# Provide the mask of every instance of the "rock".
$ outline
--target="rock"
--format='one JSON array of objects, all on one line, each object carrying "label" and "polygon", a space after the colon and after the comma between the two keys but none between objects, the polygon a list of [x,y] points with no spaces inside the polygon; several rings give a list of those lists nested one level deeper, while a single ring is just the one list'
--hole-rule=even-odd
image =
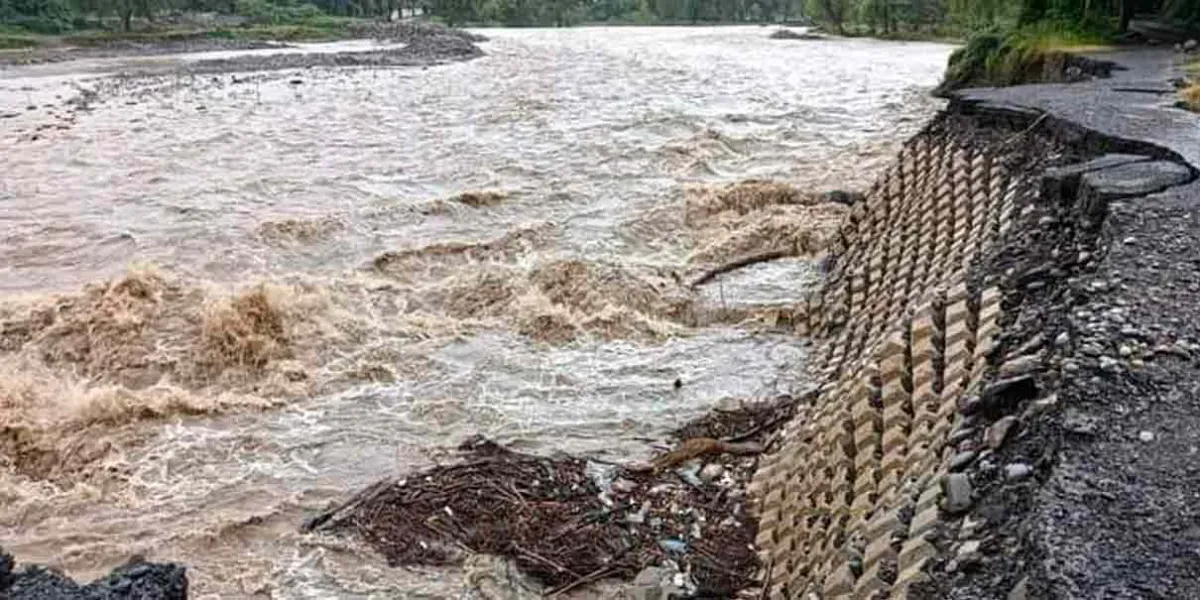
[{"label": "rock", "polygon": [[1007,600],[1029,600],[1028,583],[1028,578],[1024,577],[1012,588],[1007,596]]},{"label": "rock", "polygon": [[524,576],[514,564],[498,556],[485,554],[473,554],[463,562],[463,593],[461,597],[465,600],[533,600],[542,598],[541,586]]},{"label": "rock", "polygon": [[982,402],[991,409],[1002,407],[1007,405],[1014,406],[1021,401],[1037,397],[1037,384],[1032,374],[1027,373],[1022,375],[995,381],[985,389],[982,395]]},{"label": "rock", "polygon": [[1031,475],[1032,469],[1029,465],[1022,463],[1010,463],[1004,467],[1006,479],[1013,481],[1021,480]]},{"label": "rock", "polygon": [[1191,52],[1196,50],[1200,47],[1200,43],[1195,39],[1189,39],[1182,43],[1182,48],[1184,52]]},{"label": "rock", "polygon": [[956,446],[961,442],[972,436],[975,432],[974,428],[959,426],[951,432],[950,436],[948,439],[948,444],[952,446]]},{"label": "rock", "polygon": [[1002,364],[998,370],[998,376],[1002,378],[1008,378],[1032,372],[1037,369],[1040,363],[1040,355],[1032,354],[1011,359]]},{"label": "rock", "polygon": [[841,204],[848,206],[852,206],[865,197],[861,193],[838,190],[833,190],[823,194],[823,201]]},{"label": "rock", "polygon": [[962,415],[967,416],[974,415],[983,404],[981,398],[976,395],[962,395],[957,402],[959,411]]},{"label": "rock", "polygon": [[1009,415],[1000,419],[987,428],[984,437],[985,445],[989,448],[994,450],[1001,447],[1012,429],[1017,424],[1017,417]]},{"label": "rock", "polygon": [[1065,431],[1078,435],[1087,436],[1095,435],[1097,431],[1096,418],[1070,409],[1065,416],[1062,424]]},{"label": "rock", "polygon": [[1140,432],[1138,436],[1140,441],[1147,443],[1154,441],[1155,437],[1153,432],[1144,430]]},{"label": "rock", "polygon": [[1036,400],[1029,405],[1025,411],[1024,416],[1029,417],[1044,414],[1054,409],[1058,403],[1058,399],[1056,394],[1052,394],[1046,397]]},{"label": "rock", "polygon": [[1041,333],[1037,333],[1032,337],[1020,346],[1017,350],[1013,352],[1013,356],[1032,354],[1044,344],[1044,337]]},{"label": "rock", "polygon": [[956,471],[961,470],[974,461],[977,456],[977,452],[973,450],[969,450],[967,451],[959,452],[952,457],[950,465],[950,471]]},{"label": "rock", "polygon": [[672,597],[676,597],[686,591],[676,584],[676,579],[680,574],[677,570],[666,567],[651,566],[644,569],[638,573],[629,588],[629,596],[634,600],[665,600]]},{"label": "rock", "polygon": [[969,515],[963,518],[960,530],[960,539],[966,539],[972,536],[986,525],[985,521],[981,519],[972,519]]},{"label": "rock", "polygon": [[978,563],[981,558],[981,542],[977,540],[965,541],[958,549],[955,558],[958,562],[960,567]]},{"label": "rock", "polygon": [[1133,353],[1133,349],[1128,345],[1123,344],[1118,348],[1118,353],[1122,358],[1126,358],[1130,357]]},{"label": "rock", "polygon": [[968,475],[961,473],[952,473],[945,480],[943,510],[950,514],[958,514],[970,508],[972,501],[972,488]]},{"label": "rock", "polygon": [[0,550],[0,598],[7,600],[113,600],[131,598],[135,599],[180,600],[187,598],[188,583],[185,568],[174,564],[162,564],[150,563],[139,557],[135,557],[103,578],[86,585],[80,585],[57,572],[38,566],[28,566],[16,571],[13,559]]},{"label": "rock", "polygon": [[1116,373],[1120,371],[1120,363],[1115,359],[1108,356],[1101,356],[1099,359],[1099,366],[1101,370],[1112,373]]},{"label": "rock", "polygon": [[706,482],[712,482],[723,476],[725,469],[721,464],[717,463],[709,463],[699,472],[700,479]]},{"label": "rock", "polygon": [[1088,201],[1095,200],[1102,202],[1154,193],[1186,182],[1191,179],[1191,172],[1187,167],[1173,162],[1163,161],[1148,161],[1131,163],[1087,173],[1081,177],[1081,189]]}]

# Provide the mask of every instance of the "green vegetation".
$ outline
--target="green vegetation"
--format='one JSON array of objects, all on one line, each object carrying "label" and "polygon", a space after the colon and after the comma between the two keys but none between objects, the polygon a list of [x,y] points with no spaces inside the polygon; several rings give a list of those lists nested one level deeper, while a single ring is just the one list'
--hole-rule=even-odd
[{"label": "green vegetation", "polygon": [[973,2],[968,23],[972,31],[964,46],[951,56],[945,77],[938,91],[945,92],[962,87],[985,85],[998,86],[1051,81],[1067,81],[1088,75],[1090,69],[1104,70],[1105,66],[1078,56],[1081,52],[1102,50],[1128,31],[1132,17],[1151,18],[1182,28],[1200,26],[1200,0],[1023,0],[1006,2]]},{"label": "green vegetation", "polygon": [[995,27],[978,31],[971,35],[964,46],[952,54],[940,91],[946,91],[968,86],[1002,86],[1069,79],[1069,68],[1079,62],[1071,55],[1088,50],[1099,50],[1106,47],[1109,38],[1098,33],[1073,30],[1062,25],[1049,22],[1042,22],[1006,32]]},{"label": "green vegetation", "polygon": [[[963,39],[975,31],[991,37],[977,42],[978,50],[986,46],[1004,50],[1005,56],[1017,56],[1032,50],[1101,42],[1126,28],[1134,14],[1155,15],[1172,22],[1200,24],[1200,0],[0,0],[0,47],[19,47],[39,44],[39,35],[66,35],[68,41],[83,43],[119,34],[165,35],[167,31],[255,39],[320,39],[347,36],[349,19],[423,15],[451,25],[558,26],[589,23],[685,24],[819,21],[828,29],[850,35],[868,35],[896,39]],[[109,33],[70,36],[77,31]]]}]

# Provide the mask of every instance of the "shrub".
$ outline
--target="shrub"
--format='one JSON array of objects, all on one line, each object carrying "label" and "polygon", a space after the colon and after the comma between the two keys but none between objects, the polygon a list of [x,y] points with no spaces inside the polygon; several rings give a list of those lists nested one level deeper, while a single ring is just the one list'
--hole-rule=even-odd
[{"label": "shrub", "polygon": [[37,33],[59,33],[71,30],[74,22],[74,13],[69,0],[0,0],[0,23],[16,25]]},{"label": "shrub", "polygon": [[301,22],[321,17],[325,14],[313,4],[305,3],[291,4],[275,3],[265,0],[240,0],[237,6],[238,14],[261,23],[280,24]]}]

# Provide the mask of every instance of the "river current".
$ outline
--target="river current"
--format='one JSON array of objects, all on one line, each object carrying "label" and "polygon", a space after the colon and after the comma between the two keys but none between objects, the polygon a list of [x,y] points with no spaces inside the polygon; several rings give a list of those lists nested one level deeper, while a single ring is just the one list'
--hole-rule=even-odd
[{"label": "river current", "polygon": [[[51,563],[78,577],[93,577],[135,554],[186,563],[195,597],[393,597],[398,588],[415,597],[444,598],[458,589],[458,577],[445,569],[392,569],[352,541],[298,533],[302,518],[374,481],[453,459],[453,446],[478,433],[531,452],[569,451],[618,460],[646,458],[671,428],[714,407],[787,393],[799,385],[807,344],[786,325],[790,309],[818,279],[814,259],[845,209],[812,196],[829,189],[862,190],[939,106],[929,95],[952,48],[944,45],[847,39],[771,41],[768,27],[488,30],[482,59],[425,68],[331,69],[196,76],[117,77],[138,61],[189,61],[197,56],[94,60],[0,69],[0,362],[0,543],[21,561]],[[782,247],[796,256],[749,267],[694,289],[687,284],[708,269],[744,255]],[[345,50],[348,44],[307,45],[314,53]]]}]

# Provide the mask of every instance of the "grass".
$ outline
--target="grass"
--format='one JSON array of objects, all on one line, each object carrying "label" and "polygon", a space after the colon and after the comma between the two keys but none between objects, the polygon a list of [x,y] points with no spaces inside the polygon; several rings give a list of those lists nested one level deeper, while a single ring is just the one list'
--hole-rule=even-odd
[{"label": "grass", "polygon": [[1084,53],[1106,51],[1114,49],[1110,41],[1112,35],[1106,32],[1093,30],[1089,31],[1061,25],[1053,22],[1043,22],[1018,29],[1010,34],[1015,46],[1029,52],[1055,52]]},{"label": "grass", "polygon": [[943,93],[955,89],[974,86],[1003,86],[1050,81],[1064,81],[1067,68],[1080,62],[1072,55],[1111,50],[1108,33],[1098,31],[1085,31],[1050,22],[1038,24],[1010,31],[992,30],[978,32],[969,37],[965,45],[951,56],[943,82],[938,91]]},{"label": "grass", "polygon": [[23,28],[4,25],[0,25],[0,50],[13,49],[20,49],[34,47],[41,45],[41,38],[44,37],[30,32]]},{"label": "grass", "polygon": [[[960,45],[966,41],[966,32],[958,28],[941,27],[930,30],[900,30],[889,32],[872,31],[864,25],[846,24],[845,29],[845,37],[867,37],[875,39],[894,41],[913,41],[946,43]],[[836,28],[822,23],[821,30],[826,33],[837,34]]]},{"label": "grass", "polygon": [[321,15],[282,23],[251,23],[235,27],[201,28],[186,25],[156,29],[138,29],[128,32],[100,27],[55,35],[33,33],[21,28],[0,26],[0,50],[22,49],[45,46],[98,46],[118,42],[151,43],[166,43],[205,39],[223,39],[257,41],[315,41],[343,39],[351,36],[351,26],[364,21],[359,19]]}]

